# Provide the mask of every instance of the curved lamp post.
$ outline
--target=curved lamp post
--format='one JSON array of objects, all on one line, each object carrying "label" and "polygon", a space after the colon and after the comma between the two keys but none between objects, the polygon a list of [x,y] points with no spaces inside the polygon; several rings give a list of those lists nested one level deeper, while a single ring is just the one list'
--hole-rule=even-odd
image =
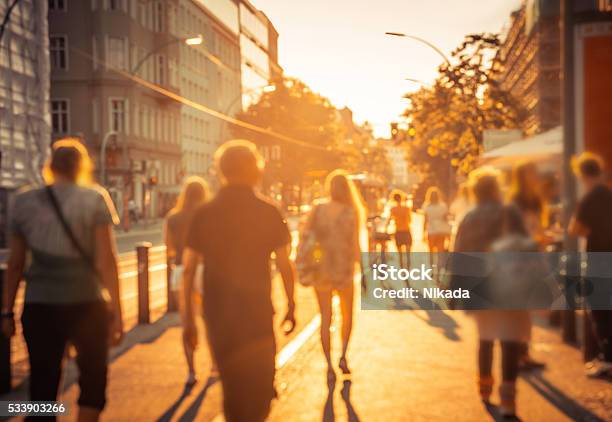
[{"label": "curved lamp post", "polygon": [[184,43],[189,46],[195,46],[203,44],[203,36],[200,34],[192,37],[175,38],[171,40],[161,44],[152,50],[148,53],[128,72],[132,75],[136,75],[140,69],[147,59],[160,51],[165,48],[171,45],[180,43]]},{"label": "curved lamp post", "polygon": [[439,48],[430,42],[422,38],[416,36],[403,33],[395,32],[385,32],[386,35],[398,37],[407,38],[417,41],[429,47],[442,57],[447,64],[450,65],[450,60],[446,54]]}]

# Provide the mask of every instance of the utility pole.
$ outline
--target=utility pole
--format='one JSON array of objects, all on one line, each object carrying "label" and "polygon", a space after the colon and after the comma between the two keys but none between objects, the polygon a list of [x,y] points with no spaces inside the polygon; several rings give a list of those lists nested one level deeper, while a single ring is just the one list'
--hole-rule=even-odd
[{"label": "utility pole", "polygon": [[[576,185],[574,176],[571,169],[571,160],[576,151],[575,138],[575,103],[574,80],[574,17],[574,0],[563,0],[561,8],[563,86],[562,90],[563,110],[563,179],[564,199],[563,203],[564,225],[567,228],[576,204]],[[568,310],[562,311],[561,320],[563,341],[568,342],[576,342],[575,306],[577,289],[580,282],[580,264],[577,254],[577,239],[570,236],[566,231],[564,241],[564,250],[570,254],[566,262],[565,291]]]}]

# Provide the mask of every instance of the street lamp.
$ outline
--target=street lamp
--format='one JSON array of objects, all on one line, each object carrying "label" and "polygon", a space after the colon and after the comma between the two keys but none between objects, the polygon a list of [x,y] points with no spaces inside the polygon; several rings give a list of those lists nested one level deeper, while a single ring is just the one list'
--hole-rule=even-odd
[{"label": "street lamp", "polygon": [[196,34],[198,35],[188,37],[176,38],[170,40],[158,46],[152,50],[141,59],[132,69],[129,73],[132,75],[136,75],[139,70],[148,58],[152,56],[168,46],[175,44],[183,43],[189,46],[194,46],[201,45],[204,40],[202,34]]},{"label": "street lamp", "polygon": [[429,47],[438,53],[444,60],[450,66],[450,60],[442,50],[430,42],[422,38],[416,36],[403,33],[395,32],[385,32],[386,35],[398,37],[407,38],[417,41]]},{"label": "street lamp", "polygon": [[186,45],[192,46],[201,45],[203,42],[203,38],[201,34],[198,34],[197,36],[189,38],[186,38],[184,41]]},{"label": "street lamp", "polygon": [[431,84],[429,84],[425,82],[418,79],[410,78],[404,78],[404,80],[419,84],[420,85],[426,88],[431,88]]}]

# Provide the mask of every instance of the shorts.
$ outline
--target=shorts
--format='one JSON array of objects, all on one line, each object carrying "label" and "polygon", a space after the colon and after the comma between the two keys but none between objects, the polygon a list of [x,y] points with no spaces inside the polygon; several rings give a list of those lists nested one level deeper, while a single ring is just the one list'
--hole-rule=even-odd
[{"label": "shorts", "polygon": [[408,231],[399,231],[394,234],[394,236],[395,242],[399,250],[400,245],[401,246],[407,246],[409,250],[412,243],[412,237],[410,232]]}]

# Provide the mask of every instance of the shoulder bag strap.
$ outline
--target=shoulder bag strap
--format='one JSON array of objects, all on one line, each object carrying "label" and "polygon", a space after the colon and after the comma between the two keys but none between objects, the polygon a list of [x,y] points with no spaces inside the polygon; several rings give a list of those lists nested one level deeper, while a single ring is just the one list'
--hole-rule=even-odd
[{"label": "shoulder bag strap", "polygon": [[98,272],[93,259],[85,250],[79,242],[67,221],[62,211],[57,198],[50,185],[47,185],[45,189],[50,202],[59,221],[62,226],[65,233],[71,242],[73,246],[78,252],[82,258],[94,272],[98,273]]}]

